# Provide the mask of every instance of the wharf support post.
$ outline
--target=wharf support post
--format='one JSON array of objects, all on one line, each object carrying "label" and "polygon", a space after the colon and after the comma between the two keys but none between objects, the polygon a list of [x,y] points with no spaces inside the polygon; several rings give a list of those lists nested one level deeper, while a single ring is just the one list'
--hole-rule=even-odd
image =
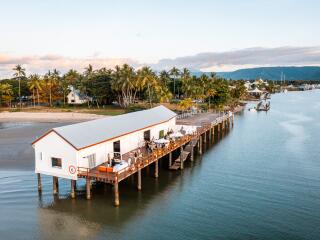
[{"label": "wharf support post", "polygon": [[155,163],[155,170],[154,177],[157,178],[159,177],[159,166],[158,161],[160,160],[156,160]]},{"label": "wharf support post", "polygon": [[184,167],[183,156],[183,148],[181,145],[180,150],[180,167],[182,171]]},{"label": "wharf support post", "polygon": [[73,200],[76,196],[76,180],[71,180],[71,198],[73,198]]},{"label": "wharf support post", "polygon": [[212,132],[212,142],[214,142],[215,132],[215,127],[213,125]]},{"label": "wharf support post", "polygon": [[169,169],[171,167],[172,163],[172,152],[170,152],[169,155]]},{"label": "wharf support post", "polygon": [[193,161],[194,161],[194,148],[195,147],[191,146],[191,154],[190,152],[191,156],[190,154],[190,160]]},{"label": "wharf support post", "polygon": [[119,206],[120,205],[119,198],[119,189],[118,182],[116,183],[114,183],[114,204],[115,206]]},{"label": "wharf support post", "polygon": [[91,182],[89,178],[87,178],[86,181],[86,199],[89,200],[91,199]]},{"label": "wharf support post", "polygon": [[59,188],[58,177],[53,176],[53,194],[56,195],[57,195],[59,190],[58,191]]},{"label": "wharf support post", "polygon": [[137,182],[137,189],[140,191],[142,189],[141,184],[141,169],[139,169],[137,173],[137,179],[138,177]]},{"label": "wharf support post", "polygon": [[38,187],[38,191],[41,192],[42,190],[41,176],[40,173],[37,173]]}]

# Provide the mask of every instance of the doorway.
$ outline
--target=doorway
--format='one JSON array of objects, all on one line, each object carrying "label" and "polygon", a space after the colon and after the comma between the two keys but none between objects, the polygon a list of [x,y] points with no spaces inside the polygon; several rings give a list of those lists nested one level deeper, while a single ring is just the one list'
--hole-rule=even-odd
[{"label": "doorway", "polygon": [[144,131],[144,140],[149,142],[151,138],[150,130],[146,130],[148,131]]},{"label": "doorway", "polygon": [[113,146],[114,158],[117,159],[121,159],[121,152],[120,154],[121,150],[120,145],[120,139],[119,141],[113,142]]}]

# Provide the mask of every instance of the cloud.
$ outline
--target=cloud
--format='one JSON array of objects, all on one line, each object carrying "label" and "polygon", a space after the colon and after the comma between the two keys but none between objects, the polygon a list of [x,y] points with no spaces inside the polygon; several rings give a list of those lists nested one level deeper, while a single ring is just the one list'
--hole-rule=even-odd
[{"label": "cloud", "polygon": [[187,67],[194,70],[211,71],[224,71],[234,70],[242,68],[265,66],[289,66],[316,65],[320,65],[320,47],[289,47],[267,48],[257,47],[259,48],[249,48],[238,50],[223,52],[215,52],[201,53],[191,56],[180,57],[173,59],[163,59],[153,65],[154,68],[159,69],[168,69],[174,66],[181,68]]},{"label": "cloud", "polygon": [[[307,65],[311,66],[320,66],[320,47],[291,47],[263,48],[261,47],[221,52],[213,52],[201,53],[191,56],[187,56],[170,59],[162,59],[154,64],[149,64],[155,70],[169,69],[175,66],[179,68],[187,68],[198,71],[229,71],[244,68],[249,68],[263,66],[303,66]],[[21,64],[27,69],[27,73],[38,73],[42,74],[55,68],[63,73],[71,69],[75,69],[81,72],[90,64],[95,68],[99,68],[103,67],[112,68],[116,65],[120,65],[127,63],[138,68],[149,63],[142,64],[133,59],[125,58],[112,58],[104,57],[97,53],[91,57],[79,58],[67,57],[59,55],[55,55],[51,54],[39,56],[35,55],[25,56],[18,56],[6,53],[0,54],[0,78],[13,76],[12,68],[17,64]]]},{"label": "cloud", "polygon": [[139,67],[140,65],[137,61],[127,58],[108,58],[97,56],[82,58],[75,58],[62,56],[58,55],[26,56],[18,56],[7,54],[0,54],[0,78],[11,77],[13,73],[12,69],[15,65],[20,64],[26,69],[27,74],[34,73],[44,74],[46,72],[55,68],[62,72],[62,73],[66,72],[70,69],[75,69],[83,73],[85,67],[86,67],[90,64],[95,68],[100,68],[104,67],[108,68],[112,68],[117,65],[121,65],[127,63],[135,67]]}]

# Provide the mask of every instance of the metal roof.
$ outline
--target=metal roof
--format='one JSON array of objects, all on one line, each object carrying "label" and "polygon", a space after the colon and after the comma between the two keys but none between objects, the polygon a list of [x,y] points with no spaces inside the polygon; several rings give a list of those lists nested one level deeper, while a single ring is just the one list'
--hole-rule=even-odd
[{"label": "metal roof", "polygon": [[57,133],[76,148],[79,149],[83,148],[121,136],[145,128],[165,122],[171,119],[176,116],[176,113],[161,105],[157,107],[151,109],[115,116],[94,120],[86,122],[69,125],[55,128],[52,129]]}]

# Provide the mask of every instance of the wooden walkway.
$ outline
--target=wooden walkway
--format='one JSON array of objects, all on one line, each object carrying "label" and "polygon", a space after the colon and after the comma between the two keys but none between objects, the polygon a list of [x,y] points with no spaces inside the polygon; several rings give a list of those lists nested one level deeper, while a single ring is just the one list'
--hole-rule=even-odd
[{"label": "wooden walkway", "polygon": [[169,168],[171,170],[176,170],[181,169],[182,164],[181,163],[181,159],[184,163],[185,162],[190,154],[190,152],[186,151],[183,150],[181,154],[180,152],[180,155]]},{"label": "wooden walkway", "polygon": [[[131,164],[127,167],[118,172],[102,172],[98,170],[98,167],[92,169],[78,168],[78,178],[85,178],[87,183],[87,198],[91,199],[90,190],[90,181],[98,181],[113,184],[114,188],[114,196],[115,198],[114,203],[117,207],[119,204],[119,200],[118,183],[136,173],[138,174],[138,181],[137,188],[141,191],[141,170],[151,164],[155,164],[155,177],[158,177],[158,160],[163,157],[169,155],[170,163],[172,158],[172,152],[180,148],[180,155],[168,169],[174,170],[183,169],[183,164],[189,157],[191,161],[193,161],[194,149],[198,145],[199,154],[202,154],[202,144],[213,137],[216,128],[219,133],[233,125],[234,116],[229,114],[218,117],[216,114],[204,113],[202,114],[196,115],[189,118],[176,120],[178,125],[190,125],[199,126],[194,134],[182,136],[179,140],[170,142],[167,147],[154,150],[152,153],[147,152],[145,148],[140,148],[142,156],[134,158]],[[123,154],[123,159],[127,160],[130,156],[131,160],[136,150]]]}]

